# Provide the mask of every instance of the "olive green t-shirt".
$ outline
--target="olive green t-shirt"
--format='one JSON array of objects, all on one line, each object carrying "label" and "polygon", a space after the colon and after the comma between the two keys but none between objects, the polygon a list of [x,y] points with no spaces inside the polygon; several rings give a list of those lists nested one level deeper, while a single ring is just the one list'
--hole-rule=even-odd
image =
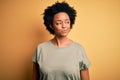
[{"label": "olive green t-shirt", "polygon": [[87,69],[90,65],[90,63],[82,46],[79,44],[75,42],[71,43],[69,46],[63,47],[58,47],[52,44],[51,41],[47,41],[47,42],[42,43],[37,46],[37,49],[32,59],[33,61],[34,62],[39,64],[39,68],[40,76],[39,80],[81,80],[80,75],[80,70],[85,69]]}]

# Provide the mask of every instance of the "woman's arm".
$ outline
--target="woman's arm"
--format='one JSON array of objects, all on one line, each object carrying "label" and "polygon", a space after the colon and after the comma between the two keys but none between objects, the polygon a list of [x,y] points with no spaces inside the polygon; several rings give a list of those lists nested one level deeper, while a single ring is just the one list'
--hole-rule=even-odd
[{"label": "woman's arm", "polygon": [[89,74],[89,70],[88,69],[84,69],[80,71],[80,75],[82,80],[90,80]]},{"label": "woman's arm", "polygon": [[38,64],[33,62],[33,79],[31,80],[39,80],[39,68]]}]

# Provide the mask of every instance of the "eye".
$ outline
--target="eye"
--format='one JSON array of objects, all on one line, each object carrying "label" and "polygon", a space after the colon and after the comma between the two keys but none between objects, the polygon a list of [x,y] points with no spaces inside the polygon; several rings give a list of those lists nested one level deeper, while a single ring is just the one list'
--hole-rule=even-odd
[{"label": "eye", "polygon": [[63,23],[59,21],[54,24],[56,25],[61,25]]},{"label": "eye", "polygon": [[71,22],[69,21],[64,22],[67,24],[68,24]]}]

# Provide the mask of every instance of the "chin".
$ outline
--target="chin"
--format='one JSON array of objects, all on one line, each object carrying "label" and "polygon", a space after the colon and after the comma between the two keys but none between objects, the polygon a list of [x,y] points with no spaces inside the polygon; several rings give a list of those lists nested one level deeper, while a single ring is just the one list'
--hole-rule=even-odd
[{"label": "chin", "polygon": [[57,35],[55,36],[62,37],[67,37],[69,32],[62,32]]},{"label": "chin", "polygon": [[67,37],[68,36],[68,32],[67,34],[66,33],[64,34],[59,35],[62,37]]}]

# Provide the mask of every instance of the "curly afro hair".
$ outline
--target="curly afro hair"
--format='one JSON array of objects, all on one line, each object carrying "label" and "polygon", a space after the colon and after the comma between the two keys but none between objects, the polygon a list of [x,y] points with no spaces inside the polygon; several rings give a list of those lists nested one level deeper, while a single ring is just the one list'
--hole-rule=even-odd
[{"label": "curly afro hair", "polygon": [[76,11],[73,7],[70,7],[68,3],[64,2],[61,2],[61,3],[57,1],[56,3],[51,6],[48,6],[45,10],[43,14],[44,16],[43,17],[44,21],[44,25],[45,25],[47,30],[52,34],[54,35],[54,31],[50,26],[53,22],[54,15],[60,12],[63,12],[67,13],[70,18],[70,28],[72,28],[72,25],[75,23]]}]

